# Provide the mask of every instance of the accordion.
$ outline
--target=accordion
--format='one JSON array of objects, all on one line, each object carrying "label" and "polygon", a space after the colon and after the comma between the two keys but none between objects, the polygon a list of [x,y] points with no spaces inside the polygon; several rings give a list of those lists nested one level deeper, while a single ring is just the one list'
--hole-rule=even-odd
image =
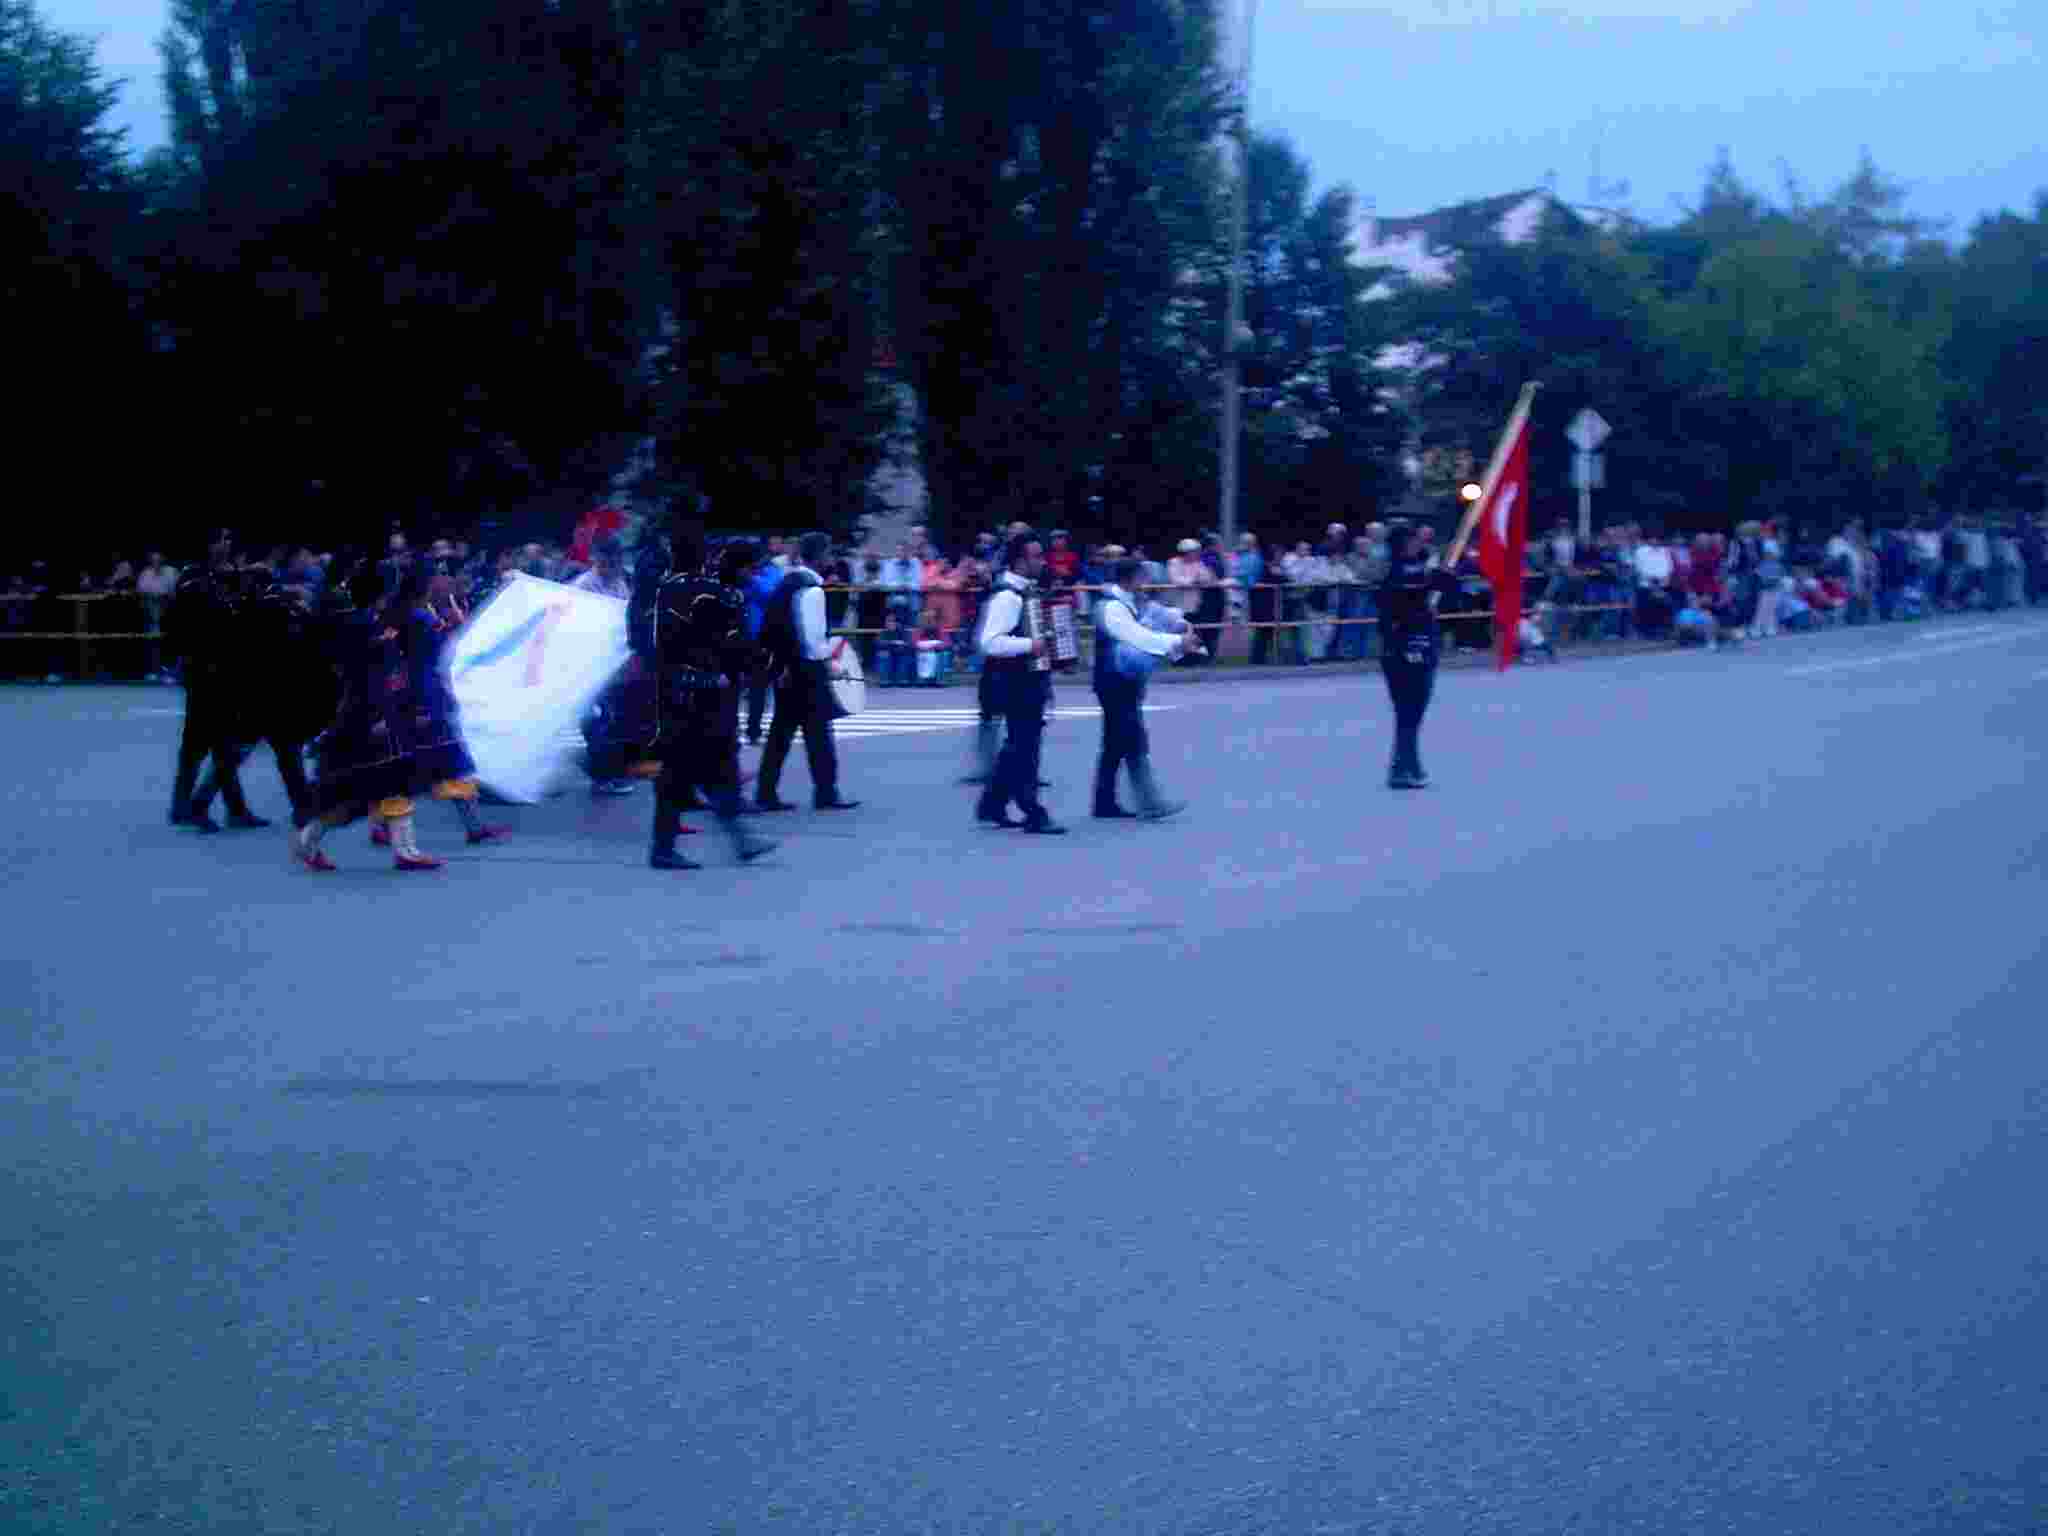
[{"label": "accordion", "polygon": [[1047,653],[1033,658],[1033,670],[1047,671],[1057,667],[1063,670],[1077,663],[1079,658],[1078,636],[1071,601],[1056,601],[1048,606],[1035,592],[1026,598],[1027,621],[1031,639],[1047,641]]}]

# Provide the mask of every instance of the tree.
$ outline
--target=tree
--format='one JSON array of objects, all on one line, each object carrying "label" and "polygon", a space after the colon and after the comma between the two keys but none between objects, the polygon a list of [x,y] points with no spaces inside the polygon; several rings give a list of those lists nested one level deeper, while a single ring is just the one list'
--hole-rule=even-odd
[{"label": "tree", "polygon": [[1213,355],[1213,341],[1189,334],[1191,289],[1216,258],[1214,138],[1224,119],[1213,0],[1032,0],[1013,6],[962,7],[925,0],[893,0],[886,11],[885,186],[890,230],[887,324],[922,408],[922,453],[936,521],[957,531],[1016,518],[1067,520],[1137,536],[1175,495],[1200,395],[1189,387]]},{"label": "tree", "polygon": [[2048,191],[2037,196],[2030,217],[2006,211],[1979,221],[1955,263],[1954,328],[1943,359],[1955,386],[1949,421],[1956,446],[1943,491],[1962,504],[2039,507],[2043,476],[2048,474],[2048,401],[2039,384],[2048,366]]},{"label": "tree", "polygon": [[786,0],[776,5],[725,3],[673,14],[656,6],[637,16],[635,161],[642,226],[669,335],[655,390],[655,421],[662,464],[672,482],[708,495],[721,526],[848,529],[861,512],[891,412],[877,370],[877,154],[868,97],[877,65],[868,5]]},{"label": "tree", "polygon": [[[1358,526],[1373,517],[1400,488],[1399,458],[1407,426],[1388,395],[1393,382],[1375,365],[1375,354],[1393,338],[1391,308],[1365,300],[1382,273],[1356,265],[1350,252],[1356,201],[1348,188],[1334,188],[1311,201],[1312,170],[1284,138],[1262,135],[1252,140],[1249,167],[1245,320],[1252,339],[1240,355],[1246,420],[1243,521],[1280,537],[1318,532],[1331,520]],[[1219,333],[1223,319],[1221,273],[1211,288],[1208,327]]]},{"label": "tree", "polygon": [[128,244],[136,193],[123,158],[121,135],[105,123],[118,89],[101,75],[89,43],[48,26],[28,0],[0,0],[0,285],[12,322],[27,333],[16,352],[36,366],[33,389],[19,396],[14,423],[20,442],[37,445],[35,453],[16,465],[17,491],[33,497],[78,479],[81,464],[93,463],[105,420],[96,407],[106,397],[106,383],[144,355],[147,339],[132,306],[132,253]]},{"label": "tree", "polygon": [[631,377],[638,351],[623,230],[623,41],[605,0],[303,5],[179,0],[163,45],[174,152],[151,170],[161,229],[159,290],[186,433],[220,464],[234,460],[234,486],[281,523],[305,516],[307,482],[324,480],[367,537],[370,520],[415,516],[443,526],[518,515],[521,505],[561,488],[601,484],[608,449],[632,423]]}]

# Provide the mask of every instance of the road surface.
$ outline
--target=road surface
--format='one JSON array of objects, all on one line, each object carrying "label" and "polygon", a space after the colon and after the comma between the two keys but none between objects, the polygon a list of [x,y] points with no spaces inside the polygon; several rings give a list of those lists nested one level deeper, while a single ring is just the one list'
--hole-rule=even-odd
[{"label": "road surface", "polygon": [[[2048,1124],[2048,621],[2013,615],[1444,678],[1424,741],[1436,788],[1400,798],[1382,789],[1389,713],[1377,678],[1334,674],[1154,690],[1160,776],[1196,809],[1167,826],[1087,821],[1093,721],[1063,717],[1047,740],[1064,840],[975,829],[958,694],[881,693],[841,756],[855,815],[779,817],[786,844],[761,865],[661,876],[644,868],[645,797],[513,809],[514,842],[470,852],[446,809],[424,807],[420,840],[451,860],[437,877],[400,877],[350,828],[326,878],[288,867],[278,833],[201,837],[163,825],[178,697],[168,689],[5,690],[8,1045],[0,1100],[0,1528],[36,1533],[1149,1532],[1993,1532],[2048,1528],[2048,1248],[2038,1202]],[[247,770],[259,809],[283,813],[273,769]]]}]

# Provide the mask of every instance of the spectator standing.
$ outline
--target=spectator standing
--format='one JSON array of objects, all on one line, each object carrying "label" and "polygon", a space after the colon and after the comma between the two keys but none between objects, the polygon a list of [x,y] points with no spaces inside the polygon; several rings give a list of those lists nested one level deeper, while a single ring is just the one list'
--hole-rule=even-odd
[{"label": "spectator standing", "polygon": [[1166,580],[1173,590],[1166,601],[1191,619],[1200,605],[1202,588],[1213,579],[1200,558],[1201,546],[1198,540],[1190,538],[1179,541],[1175,557],[1166,564]]},{"label": "spectator standing", "polygon": [[165,609],[176,588],[179,572],[165,563],[161,552],[150,551],[136,576],[135,589],[142,602],[145,630],[151,638],[147,644],[147,664],[149,675],[160,682],[168,682],[172,680],[163,658],[162,629]]},{"label": "spectator standing", "polygon": [[1252,665],[1268,664],[1272,647],[1274,607],[1271,590],[1266,584],[1266,562],[1256,535],[1246,531],[1240,536],[1238,549],[1232,557],[1231,580],[1242,614],[1250,626],[1249,658]]}]

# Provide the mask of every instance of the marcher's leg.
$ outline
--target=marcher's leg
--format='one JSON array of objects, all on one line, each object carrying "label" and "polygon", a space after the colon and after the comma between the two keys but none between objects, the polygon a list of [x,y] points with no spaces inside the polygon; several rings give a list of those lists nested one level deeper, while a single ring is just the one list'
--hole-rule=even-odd
[{"label": "marcher's leg", "polygon": [[832,732],[831,713],[832,705],[829,695],[813,693],[808,700],[802,727],[808,764],[813,784],[814,804],[823,808],[840,802],[838,761]]},{"label": "marcher's leg", "polygon": [[1095,777],[1092,815],[1099,819],[1126,819],[1132,814],[1117,803],[1116,791],[1118,774],[1123,764],[1132,754],[1122,688],[1113,690],[1098,689],[1097,696],[1101,710],[1102,736]]},{"label": "marcher's leg", "polygon": [[657,780],[649,860],[650,868],[669,870],[689,870],[702,867],[676,851],[675,842],[680,831],[681,815],[678,799],[679,766],[672,750]]},{"label": "marcher's leg", "polygon": [[271,736],[269,743],[290,802],[293,824],[302,825],[314,816],[314,799],[305,771],[304,742]]},{"label": "marcher's leg", "polygon": [[777,684],[773,717],[769,724],[766,741],[755,788],[755,801],[762,809],[776,809],[785,804],[779,798],[779,781],[790,748],[799,726],[801,712],[796,688],[786,680]]},{"label": "marcher's leg", "polygon": [[735,857],[740,862],[750,862],[773,850],[778,843],[750,831],[741,817],[741,802],[736,773],[737,747],[729,741],[714,741],[707,745],[699,770],[702,792],[728,839]]},{"label": "marcher's leg", "polygon": [[443,861],[424,854],[416,843],[413,801],[408,797],[390,797],[380,802],[376,809],[388,827],[394,856],[394,866],[401,871],[420,871],[440,869]]}]

